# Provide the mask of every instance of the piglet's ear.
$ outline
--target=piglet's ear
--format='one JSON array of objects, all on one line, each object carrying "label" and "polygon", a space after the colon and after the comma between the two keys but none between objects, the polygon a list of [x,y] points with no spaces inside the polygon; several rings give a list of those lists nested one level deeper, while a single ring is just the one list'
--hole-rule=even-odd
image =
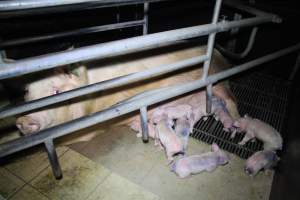
[{"label": "piglet's ear", "polygon": [[215,152],[216,152],[220,150],[219,146],[215,143],[213,143],[212,146],[212,151]]},{"label": "piglet's ear", "polygon": [[245,113],[244,118],[249,118],[249,116],[250,115],[246,114]]}]

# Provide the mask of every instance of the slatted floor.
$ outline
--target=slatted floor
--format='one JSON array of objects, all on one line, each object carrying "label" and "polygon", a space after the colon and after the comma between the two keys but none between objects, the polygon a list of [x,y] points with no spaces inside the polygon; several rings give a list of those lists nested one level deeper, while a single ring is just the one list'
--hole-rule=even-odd
[{"label": "slatted floor", "polygon": [[[290,88],[290,82],[283,80],[264,74],[256,72],[239,79],[233,80],[230,84],[231,88],[237,99],[239,112],[241,115],[248,114],[253,117],[268,123],[274,127],[282,133],[283,131],[283,126],[285,119],[285,115],[287,110],[288,96]],[[242,146],[236,144],[241,141],[245,133],[237,134],[235,138],[231,139],[230,134],[225,132],[221,123],[217,121],[215,121],[213,117],[209,117],[206,121],[201,120],[195,124],[193,132],[190,136],[210,144],[214,142],[218,144],[222,149],[235,154],[244,159],[246,159],[253,154],[253,153],[262,149],[262,145],[261,141],[249,142]]]}]

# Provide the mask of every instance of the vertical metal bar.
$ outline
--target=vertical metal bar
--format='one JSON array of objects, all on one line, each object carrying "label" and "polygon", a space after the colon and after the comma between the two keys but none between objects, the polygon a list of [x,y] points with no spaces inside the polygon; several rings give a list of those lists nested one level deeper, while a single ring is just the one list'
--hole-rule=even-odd
[{"label": "vertical metal bar", "polygon": [[[6,54],[5,50],[1,50],[0,53],[0,64],[5,63]],[[2,42],[2,38],[0,38],[0,42]]]},{"label": "vertical metal bar", "polygon": [[[236,45],[237,39],[235,38],[233,39],[229,41],[228,41],[227,45],[227,49],[232,52],[235,52],[236,50]],[[242,15],[238,14],[239,13],[235,13],[234,16],[234,21],[239,20],[243,19],[242,18]],[[235,28],[230,31],[230,35],[235,35],[239,32],[239,28]]]},{"label": "vertical metal bar", "polygon": [[[202,79],[205,80],[207,78],[212,56],[215,39],[216,33],[211,33],[208,38],[207,50],[206,54],[208,58],[208,60],[204,62]],[[212,90],[212,86],[211,84],[206,87],[206,110],[207,114],[210,114],[211,112],[211,104]],[[222,0],[216,0],[216,3],[214,9],[212,24],[216,24],[218,21],[219,16],[221,7]]]},{"label": "vertical metal bar", "polygon": [[212,84],[208,84],[210,85],[207,85],[206,90],[206,111],[209,115],[211,113],[212,103],[211,98],[212,100]]},{"label": "vertical metal bar", "polygon": [[144,20],[143,31],[143,35],[144,35],[148,34],[148,15],[149,7],[149,3],[144,3]]},{"label": "vertical metal bar", "polygon": [[2,51],[0,51],[0,64],[4,63],[4,57]]},{"label": "vertical metal bar", "polygon": [[61,168],[59,163],[56,151],[54,146],[53,141],[52,139],[49,139],[44,142],[48,156],[53,173],[56,179],[61,179],[63,177],[62,174]]},{"label": "vertical metal bar", "polygon": [[289,79],[291,82],[294,78],[300,66],[300,53],[299,53],[296,59],[296,62],[291,73],[290,74]]},{"label": "vertical metal bar", "polygon": [[145,106],[141,108],[140,109],[140,116],[141,120],[142,134],[142,140],[144,143],[148,143],[149,139],[149,135],[148,132],[149,134],[148,126],[147,111],[147,107]]},{"label": "vertical metal bar", "polygon": [[[135,11],[134,15],[135,21],[138,20],[139,15],[138,14],[139,9],[137,8],[139,8],[139,4],[136,4],[134,5],[135,9],[134,13]],[[136,26],[135,29],[135,34],[136,36],[139,35],[139,31],[138,31],[140,27]],[[144,24],[144,19],[143,21],[143,26]]]}]

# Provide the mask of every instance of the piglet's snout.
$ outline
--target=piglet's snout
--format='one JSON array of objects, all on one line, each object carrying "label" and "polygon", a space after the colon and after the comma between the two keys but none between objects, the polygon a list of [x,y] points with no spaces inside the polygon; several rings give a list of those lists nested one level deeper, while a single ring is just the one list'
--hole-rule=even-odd
[{"label": "piglet's snout", "polygon": [[20,131],[24,134],[31,134],[36,132],[40,130],[41,129],[41,125],[38,121],[33,119],[32,117],[28,116],[24,116],[19,118],[18,118],[16,122],[16,125]]}]

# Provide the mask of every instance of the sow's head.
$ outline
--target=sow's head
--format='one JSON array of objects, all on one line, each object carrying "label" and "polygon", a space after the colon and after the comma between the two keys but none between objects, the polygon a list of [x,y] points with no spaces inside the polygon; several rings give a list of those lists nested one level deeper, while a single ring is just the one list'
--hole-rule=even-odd
[{"label": "sow's head", "polygon": [[[24,101],[30,101],[49,96],[61,93],[79,87],[88,83],[87,79],[87,75],[86,68],[81,65],[72,65],[46,72],[42,72],[34,75],[26,80]],[[68,102],[58,106],[54,105],[35,112],[33,112],[17,118],[16,125],[21,132],[26,135],[34,133],[46,128],[68,121],[72,119],[80,117],[86,114],[86,103],[80,102],[72,103]]]}]

